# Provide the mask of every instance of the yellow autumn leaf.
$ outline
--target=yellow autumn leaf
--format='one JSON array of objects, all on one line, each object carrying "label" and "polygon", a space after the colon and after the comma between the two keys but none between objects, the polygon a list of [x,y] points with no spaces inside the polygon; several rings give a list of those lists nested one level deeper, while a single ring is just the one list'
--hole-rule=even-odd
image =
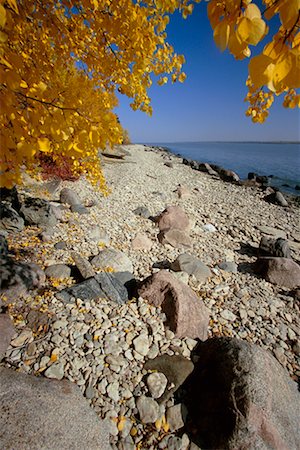
[{"label": "yellow autumn leaf", "polygon": [[183,8],[182,16],[185,20],[188,16],[188,15],[192,14],[194,6],[193,4],[189,4],[189,5]]},{"label": "yellow autumn leaf", "polygon": [[178,77],[178,81],[182,83],[185,81],[187,76],[186,75],[183,71]]},{"label": "yellow autumn leaf", "polygon": [[279,13],[281,22],[285,29],[288,30],[293,27],[294,27],[298,20],[299,20],[300,0],[285,0],[285,2],[279,3]]},{"label": "yellow autumn leaf", "polygon": [[261,19],[255,18],[251,20],[247,17],[243,17],[239,23],[237,27],[237,32],[240,39],[250,45],[257,45],[260,40],[262,39],[266,32],[266,26],[265,22]]},{"label": "yellow autumn leaf", "polygon": [[122,416],[121,417],[118,423],[117,427],[119,432],[123,430],[126,423],[126,417]]},{"label": "yellow autumn leaf", "polygon": [[224,51],[227,47],[229,39],[230,31],[230,27],[228,23],[224,21],[222,21],[215,27],[214,32],[214,39],[216,44],[221,51]]},{"label": "yellow autumn leaf", "polygon": [[20,87],[23,88],[28,88],[28,83],[27,85],[26,81],[22,80],[20,84]]},{"label": "yellow autumn leaf", "polygon": [[248,65],[249,73],[250,77],[255,89],[258,89],[263,86],[266,85],[272,81],[274,69],[275,66],[272,59],[265,55],[261,54],[252,58]]},{"label": "yellow autumn leaf", "polygon": [[6,42],[8,38],[7,34],[5,32],[1,31],[0,32],[0,43],[2,43],[2,44]]},{"label": "yellow autumn leaf", "polygon": [[246,8],[244,14],[244,16],[250,19],[251,20],[255,18],[261,18],[261,12],[257,5],[253,3],[250,3]]},{"label": "yellow autumn leaf", "polygon": [[2,4],[0,4],[0,27],[3,28],[4,28],[4,27],[6,23],[6,11]]},{"label": "yellow autumn leaf", "polygon": [[31,158],[36,152],[32,144],[27,143],[24,141],[22,141],[17,144],[17,155],[22,159],[23,157],[27,157]]},{"label": "yellow autumn leaf", "polygon": [[38,143],[38,147],[41,152],[45,152],[46,153],[50,151],[50,142],[48,138],[39,138],[37,142]]}]

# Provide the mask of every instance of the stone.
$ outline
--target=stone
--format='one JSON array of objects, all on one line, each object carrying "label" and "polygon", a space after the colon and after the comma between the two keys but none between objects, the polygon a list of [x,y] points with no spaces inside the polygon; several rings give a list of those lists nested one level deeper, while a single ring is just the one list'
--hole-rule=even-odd
[{"label": "stone", "polygon": [[118,250],[111,248],[107,248],[102,250],[99,254],[92,258],[91,263],[95,268],[100,269],[104,269],[110,268],[117,272],[133,272],[133,267],[132,263],[126,254]]},{"label": "stone", "polygon": [[272,236],[272,237],[277,238],[282,237],[280,238],[286,239],[287,237],[286,232],[280,229],[275,228],[273,227],[262,225],[258,225],[257,228],[261,233]]},{"label": "stone", "polygon": [[104,298],[120,304],[122,304],[128,301],[128,292],[122,283],[110,273],[103,272],[95,275],[95,277],[87,279],[82,282],[62,290],[55,295],[58,299],[66,303],[74,302],[74,298],[79,298],[83,300],[88,300]]},{"label": "stone", "polygon": [[64,365],[61,363],[54,363],[56,364],[52,364],[44,373],[44,375],[48,378],[60,380],[62,380],[64,376]]},{"label": "stone", "polygon": [[141,334],[132,341],[134,348],[136,352],[143,356],[146,356],[149,350],[149,340],[147,335]]},{"label": "stone", "polygon": [[57,219],[53,211],[51,204],[46,200],[38,198],[29,197],[24,199],[20,209],[20,213],[24,218],[26,224],[30,225],[34,225],[46,227],[46,228],[55,226],[57,222]]},{"label": "stone", "polygon": [[159,402],[165,402],[172,397],[173,393],[182,385],[192,372],[194,368],[193,362],[186,358],[180,355],[170,355],[164,354],[148,360],[145,364],[143,368],[146,370],[155,370],[165,375],[168,381],[168,385],[163,395],[160,397]]},{"label": "stone", "polygon": [[159,372],[156,372],[149,374],[146,381],[151,397],[155,399],[161,397],[165,391],[165,390],[167,386],[168,380],[164,374]]},{"label": "stone", "polygon": [[143,395],[143,396],[138,397],[136,401],[136,405],[139,413],[140,419],[144,424],[151,423],[155,423],[158,418],[159,420],[160,416],[160,409],[158,404],[154,399],[147,397]]},{"label": "stone", "polygon": [[5,353],[10,344],[11,341],[16,332],[13,322],[8,314],[3,313],[1,314],[0,315],[0,362],[1,362],[5,355]]},{"label": "stone", "polygon": [[278,257],[291,258],[291,252],[289,246],[288,240],[284,239],[280,237],[276,239],[270,238],[264,235],[261,239],[259,246],[258,252],[259,256],[271,256]]},{"label": "stone", "polygon": [[174,229],[184,231],[188,231],[190,228],[190,222],[188,217],[181,207],[177,206],[168,206],[157,218],[157,223],[160,231],[168,231]]},{"label": "stone", "polygon": [[214,164],[210,164],[211,168],[216,171],[222,180],[230,182],[238,182],[240,179],[238,175],[233,171],[231,170],[225,169],[219,166]]},{"label": "stone", "polygon": [[138,292],[140,296],[156,307],[161,307],[166,316],[166,325],[180,338],[184,337],[197,338],[204,340],[207,338],[207,333],[209,317],[209,311],[203,303],[192,290],[191,288],[178,280],[170,273],[165,270],[161,270],[143,281]]},{"label": "stone", "polygon": [[163,231],[158,234],[158,239],[160,243],[164,245],[168,244],[175,248],[188,248],[192,246],[192,242],[190,237],[184,231],[176,229],[172,229],[167,231]]},{"label": "stone", "polygon": [[205,232],[212,233],[217,231],[216,227],[212,224],[208,223],[206,225],[205,223],[202,227],[202,228]]},{"label": "stone", "polygon": [[54,248],[57,250],[66,250],[67,248],[67,242],[63,241],[60,241],[54,244]]},{"label": "stone", "polygon": [[24,220],[13,207],[2,202],[0,202],[0,230],[4,231],[5,232],[19,232],[23,230],[24,226]]},{"label": "stone", "polygon": [[89,261],[78,253],[76,252],[71,252],[71,256],[79,272],[83,279],[86,279],[95,276],[95,272],[92,266]]},{"label": "stone", "polygon": [[280,191],[276,191],[276,192],[270,194],[265,197],[265,200],[270,203],[276,204],[283,207],[287,207],[288,206],[288,202]]},{"label": "stone", "polygon": [[183,427],[184,426],[183,413],[183,405],[181,404],[177,404],[167,409],[166,418],[170,428],[170,431],[176,431]]},{"label": "stone", "polygon": [[11,346],[16,347],[20,347],[24,345],[33,341],[33,334],[31,329],[24,328],[19,335],[11,341]]},{"label": "stone", "polygon": [[107,389],[107,394],[113,401],[118,402],[120,398],[119,393],[119,386],[118,382],[115,381],[107,386],[106,391]]},{"label": "stone", "polygon": [[134,214],[147,219],[151,217],[151,214],[148,209],[144,206],[140,206],[133,210],[133,212]]},{"label": "stone", "polygon": [[79,450],[85,448],[91,450],[111,450],[108,432],[94,411],[89,406],[76,385],[67,380],[59,381],[23,374],[7,368],[0,368],[0,448],[17,450],[46,449],[70,449]]},{"label": "stone", "polygon": [[28,293],[30,289],[42,287],[44,284],[46,278],[44,272],[40,267],[33,263],[23,263],[15,262],[11,257],[1,257],[0,272],[0,293],[10,301],[15,303],[21,297]]},{"label": "stone", "polygon": [[296,383],[291,380],[288,374],[270,353],[255,345],[235,338],[223,337],[210,339],[199,345],[194,355],[198,355],[198,361],[195,365],[194,371],[183,386],[185,393],[182,401],[187,406],[189,421],[187,431],[191,440],[202,448],[225,449],[295,449],[300,448],[299,409],[299,394]]},{"label": "stone", "polygon": [[45,269],[45,273],[47,277],[58,279],[62,279],[69,278],[71,275],[71,268],[68,266],[64,264],[56,264],[49,266]]},{"label": "stone", "polygon": [[149,251],[151,248],[153,244],[152,240],[148,238],[148,236],[147,235],[142,233],[138,233],[133,239],[131,243],[132,249],[137,250],[145,250]]},{"label": "stone", "polygon": [[183,253],[177,257],[175,261],[171,263],[171,269],[176,272],[180,271],[184,271],[190,275],[194,275],[196,279],[200,282],[205,282],[212,274],[209,268],[198,258],[188,253]]},{"label": "stone", "polygon": [[[0,190],[0,200],[7,205],[11,206],[14,210],[18,212],[20,208],[21,204],[20,206],[19,194],[15,185],[13,188],[9,189],[10,188],[1,187]],[[1,218],[1,213],[0,216]]]},{"label": "stone", "polygon": [[224,319],[228,321],[235,321],[237,317],[236,316],[236,315],[232,313],[232,312],[227,309],[226,309],[222,311],[221,310],[220,316]]},{"label": "stone", "polygon": [[204,172],[205,172],[212,176],[219,178],[219,174],[207,163],[199,163],[198,170]]},{"label": "stone", "polygon": [[255,271],[262,276],[265,280],[269,282],[280,286],[284,286],[291,289],[294,289],[300,286],[300,266],[295,262],[291,259],[287,258],[275,257],[263,257],[259,258],[255,264]]},{"label": "stone", "polygon": [[90,212],[85,206],[80,204],[75,204],[77,205],[71,205],[71,210],[73,213],[77,213],[81,215],[86,214],[90,214]]},{"label": "stone", "polygon": [[60,202],[72,206],[76,205],[80,205],[82,204],[81,200],[78,195],[74,190],[67,188],[63,188],[60,193]]},{"label": "stone", "polygon": [[137,282],[133,274],[129,272],[114,272],[112,275],[122,283],[126,289],[128,293],[128,298],[130,299],[134,297],[137,297]]},{"label": "stone", "polygon": [[89,228],[87,238],[98,243],[103,243],[101,244],[109,245],[110,241],[110,239],[108,235],[97,225],[93,225]]},{"label": "stone", "polygon": [[236,263],[231,261],[223,261],[217,266],[221,269],[227,272],[233,273],[237,273],[238,271],[238,267]]},{"label": "stone", "polygon": [[176,192],[179,198],[182,199],[186,199],[190,198],[191,194],[190,190],[185,186],[181,185],[179,185],[176,190]]}]

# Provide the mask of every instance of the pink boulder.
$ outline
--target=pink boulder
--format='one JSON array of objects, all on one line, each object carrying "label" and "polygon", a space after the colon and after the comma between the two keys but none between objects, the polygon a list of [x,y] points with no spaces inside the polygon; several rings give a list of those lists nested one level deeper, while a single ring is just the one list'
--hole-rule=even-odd
[{"label": "pink boulder", "polygon": [[269,282],[280,286],[284,286],[288,288],[293,289],[300,287],[300,266],[290,258],[276,257],[264,257],[257,260],[256,265],[256,271],[264,277]]},{"label": "pink boulder", "polygon": [[174,247],[175,248],[188,248],[192,246],[191,238],[183,231],[176,229],[169,229],[171,230],[159,232],[158,239],[161,244],[168,244]]},{"label": "pink boulder", "polygon": [[172,274],[165,270],[162,270],[144,280],[141,287],[138,292],[140,296],[156,307],[161,307],[166,316],[166,325],[180,338],[186,337],[195,338],[199,338],[203,340],[207,339],[207,332],[209,320],[209,311],[200,298],[185,284],[176,279]]},{"label": "pink boulder", "polygon": [[178,206],[169,206],[161,213],[157,220],[158,226],[161,231],[167,231],[171,229],[175,229],[184,231],[190,229],[190,222],[188,217],[182,209]]}]

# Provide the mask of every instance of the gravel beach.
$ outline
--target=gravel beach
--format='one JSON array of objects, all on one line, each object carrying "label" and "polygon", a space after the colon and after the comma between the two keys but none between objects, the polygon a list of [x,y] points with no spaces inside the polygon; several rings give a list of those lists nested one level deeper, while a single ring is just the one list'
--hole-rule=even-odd
[{"label": "gravel beach", "polygon": [[[35,196],[59,204],[61,188],[69,188],[77,194],[88,213],[72,212],[72,208],[60,209],[61,217],[58,223],[41,237],[41,227],[28,226],[16,236],[8,232],[7,239],[10,250],[19,261],[38,263],[44,270],[57,264],[74,265],[74,252],[92,263],[95,273],[131,272],[138,283],[163,268],[170,272],[193,290],[209,311],[208,336],[230,336],[254,343],[272,354],[296,382],[300,376],[299,313],[299,297],[294,295],[291,288],[270,283],[255,273],[254,266],[260,241],[263,236],[275,238],[283,237],[288,240],[293,260],[300,263],[299,208],[294,206],[282,207],[264,201],[265,193],[260,189],[228,183],[184,165],[181,158],[161,150],[140,145],[128,145],[129,155],[120,160],[105,159],[104,170],[110,195],[106,197],[95,191],[84,178],[74,182],[63,181],[57,189],[49,192],[49,183],[32,182],[19,190],[23,196]],[[177,433],[182,427],[172,392],[172,383],[167,387],[171,392],[166,402],[155,401],[165,392],[168,380],[162,373],[144,368],[145,362],[161,355],[180,355],[189,360],[198,340],[190,337],[179,337],[165,325],[166,315],[162,309],[151,304],[141,297],[131,299],[122,305],[108,301],[74,299],[70,302],[64,302],[56,295],[58,291],[75,283],[76,272],[72,269],[60,278],[50,271],[43,288],[30,291],[23,302],[15,302],[8,308],[17,331],[0,366],[12,367],[17,371],[58,380],[65,378],[77,384],[89,403],[108,428],[112,449],[197,449],[186,433]],[[159,242],[156,217],[169,206],[179,206],[189,218],[188,241],[179,247]],[[209,275],[201,277],[181,270],[174,271],[174,260],[184,253],[194,256],[206,266]],[[109,262],[101,269],[92,260],[100,251],[108,248],[120,251],[128,257]],[[30,327],[29,312],[36,327]]]}]

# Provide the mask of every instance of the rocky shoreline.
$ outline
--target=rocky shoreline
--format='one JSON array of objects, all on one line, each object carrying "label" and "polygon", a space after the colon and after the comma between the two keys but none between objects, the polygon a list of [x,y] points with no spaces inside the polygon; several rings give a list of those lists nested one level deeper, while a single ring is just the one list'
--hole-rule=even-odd
[{"label": "rocky shoreline", "polygon": [[[198,449],[211,438],[200,434],[203,424],[192,422],[194,404],[188,407],[194,387],[183,384],[206,352],[200,341],[209,338],[224,337],[213,351],[226,351],[232,344],[235,353],[243,354],[241,361],[254,361],[254,371],[267,390],[268,382],[259,371],[277,374],[270,395],[276,395],[276,380],[283,385],[288,399],[291,394],[291,405],[281,406],[292,428],[285,431],[271,410],[267,418],[279,431],[290,449],[300,440],[292,426],[296,411],[295,382],[300,378],[299,311],[300,259],[299,206],[288,198],[286,204],[274,200],[275,192],[266,191],[254,183],[241,183],[232,173],[218,172],[216,167],[201,170],[160,148],[131,145],[119,161],[103,166],[111,194],[107,197],[97,193],[83,178],[76,182],[37,182],[29,180],[16,196],[2,195],[1,239],[2,280],[0,341],[1,349],[0,379],[7,369],[44,379],[67,380],[75,384],[100,419],[103,432],[113,449]],[[84,448],[106,448],[99,441]],[[246,433],[229,448],[250,438]],[[207,349],[214,348],[214,339],[207,339]],[[23,443],[11,448],[25,448]],[[7,421],[0,425],[9,429]],[[233,353],[228,349],[229,361]],[[230,364],[237,365],[233,357]]]}]

